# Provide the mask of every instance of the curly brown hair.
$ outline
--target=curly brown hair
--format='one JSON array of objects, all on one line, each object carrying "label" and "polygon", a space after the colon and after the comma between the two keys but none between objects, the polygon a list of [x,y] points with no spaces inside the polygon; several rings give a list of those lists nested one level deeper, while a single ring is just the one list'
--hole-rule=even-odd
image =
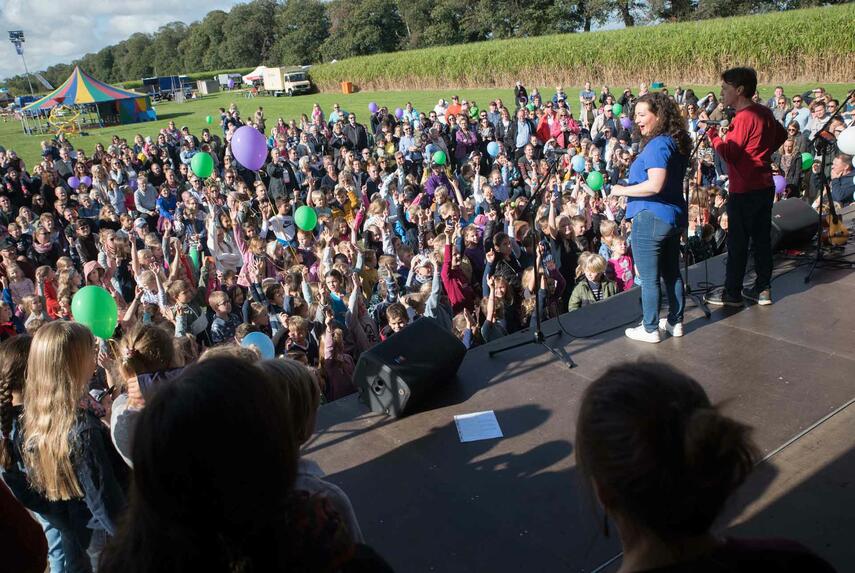
[{"label": "curly brown hair", "polygon": [[661,93],[648,93],[638,99],[636,105],[643,103],[647,105],[651,113],[658,118],[657,124],[652,132],[642,140],[642,144],[659,135],[670,135],[674,140],[680,153],[688,157],[691,151],[691,139],[686,128],[686,123],[676,102],[669,97]]},{"label": "curly brown hair", "polygon": [[14,408],[12,402],[12,392],[23,392],[28,357],[32,338],[30,335],[25,334],[12,337],[0,344],[0,466],[7,470],[12,468],[11,434],[14,417]]}]

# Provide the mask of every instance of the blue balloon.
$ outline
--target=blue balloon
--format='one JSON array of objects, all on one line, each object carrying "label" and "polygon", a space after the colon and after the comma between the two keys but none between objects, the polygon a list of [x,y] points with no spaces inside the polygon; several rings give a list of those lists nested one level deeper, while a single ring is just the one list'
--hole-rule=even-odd
[{"label": "blue balloon", "polygon": [[487,150],[489,155],[494,158],[498,156],[500,150],[499,145],[496,141],[491,141],[487,146]]},{"label": "blue balloon", "polygon": [[575,155],[571,161],[571,165],[574,172],[579,173],[584,172],[585,168],[585,158],[581,155]]},{"label": "blue balloon", "polygon": [[260,353],[262,358],[266,360],[275,358],[275,349],[272,340],[265,334],[261,332],[253,332],[246,335],[241,342],[241,346],[248,348],[252,346],[256,347]]}]

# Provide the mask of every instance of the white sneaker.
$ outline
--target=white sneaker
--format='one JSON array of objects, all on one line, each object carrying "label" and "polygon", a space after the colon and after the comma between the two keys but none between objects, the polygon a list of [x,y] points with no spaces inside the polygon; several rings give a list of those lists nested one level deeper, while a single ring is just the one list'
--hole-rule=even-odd
[{"label": "white sneaker", "polygon": [[672,325],[668,322],[667,318],[661,318],[659,324],[659,329],[665,331],[673,337],[683,337],[683,326],[682,322]]},{"label": "white sneaker", "polygon": [[628,328],[624,331],[626,336],[634,340],[651,343],[659,343],[661,340],[659,329],[652,332],[647,332],[642,324],[632,328]]}]

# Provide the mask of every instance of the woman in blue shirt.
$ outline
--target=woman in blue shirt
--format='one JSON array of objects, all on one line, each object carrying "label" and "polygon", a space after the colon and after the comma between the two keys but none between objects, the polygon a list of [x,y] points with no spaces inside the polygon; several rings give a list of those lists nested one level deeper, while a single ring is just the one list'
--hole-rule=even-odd
[{"label": "woman in blue shirt", "polygon": [[[660,328],[675,336],[683,336],[684,287],[679,267],[680,234],[687,221],[687,207],[683,194],[683,182],[690,153],[691,141],[677,105],[665,95],[656,93],[642,96],[635,107],[635,122],[641,131],[643,148],[630,167],[628,186],[612,186],[612,194],[628,196],[626,218],[632,221],[632,249],[641,290],[643,316],[642,325],[626,329],[626,336],[636,340],[655,343],[660,341]],[[659,322],[660,278],[664,280],[669,304],[668,318]]]}]

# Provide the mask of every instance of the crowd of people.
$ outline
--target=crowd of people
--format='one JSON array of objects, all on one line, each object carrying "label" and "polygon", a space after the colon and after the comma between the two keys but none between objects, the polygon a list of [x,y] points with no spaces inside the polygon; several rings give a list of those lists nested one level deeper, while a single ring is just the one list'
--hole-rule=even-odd
[{"label": "crowd of people", "polygon": [[[98,554],[108,536],[114,540],[102,554],[102,570],[174,570],[228,561],[240,571],[243,558],[262,568],[296,559],[311,571],[386,566],[365,544],[347,497],[298,457],[299,445],[311,435],[317,405],[356,392],[352,376],[359,355],[417,320],[434,319],[472,348],[530,326],[537,306],[545,319],[598,302],[636,286],[630,201],[625,194],[654,125],[640,118],[662,100],[680,111],[672,117],[699,147],[688,180],[688,229],[671,237],[691,261],[701,261],[726,249],[729,175],[725,164],[697,125],[728,116],[713,92],[699,97],[689,89],[613,93],[605,86],[598,95],[589,85],[569,96],[560,85],[550,97],[517,84],[508,106],[500,98],[483,105],[454,96],[430,109],[372,107],[364,124],[356,110],[314,108],[297,120],[269,119],[261,107],[245,118],[236,105],[220,110],[220,128],[195,134],[172,123],[152,135],[97,145],[90,153],[63,136],[42,142],[42,161],[29,167],[14,151],[0,148],[0,334],[2,354],[0,392],[4,479],[16,497],[39,516],[50,546],[52,571],[90,571],[88,548]],[[818,201],[819,172],[827,167],[834,201],[849,204],[855,191],[852,157],[838,153],[828,167],[818,162],[804,170],[800,154],[812,151],[820,127],[830,115],[832,134],[852,123],[853,105],[844,109],[821,89],[788,97],[779,87],[767,104],[789,135],[774,157],[773,170],[787,179],[778,196]],[[104,288],[116,302],[118,325],[110,338],[97,339],[73,317],[75,293],[86,285]],[[268,137],[268,155],[260,170],[251,171],[236,161],[230,145],[236,129],[250,125]],[[223,460],[215,451],[248,447],[259,449],[255,469]],[[255,332],[270,338],[276,359],[257,363],[259,349],[240,345]],[[198,550],[164,558],[157,550],[175,536]],[[298,499],[263,495],[275,485],[325,495]],[[214,165],[212,174],[197,174],[195,155],[208,153]],[[263,451],[262,436],[289,434],[290,438]],[[317,220],[309,225],[295,214],[308,206]],[[248,389],[235,382],[249,378],[271,382]],[[277,552],[257,562],[259,546],[275,546]],[[131,467],[136,471],[128,510],[127,477]],[[168,475],[157,467],[156,459],[171,459]],[[293,538],[283,534],[298,522],[304,527]],[[216,529],[227,515],[229,530]],[[132,517],[119,528],[122,513]]]}]

